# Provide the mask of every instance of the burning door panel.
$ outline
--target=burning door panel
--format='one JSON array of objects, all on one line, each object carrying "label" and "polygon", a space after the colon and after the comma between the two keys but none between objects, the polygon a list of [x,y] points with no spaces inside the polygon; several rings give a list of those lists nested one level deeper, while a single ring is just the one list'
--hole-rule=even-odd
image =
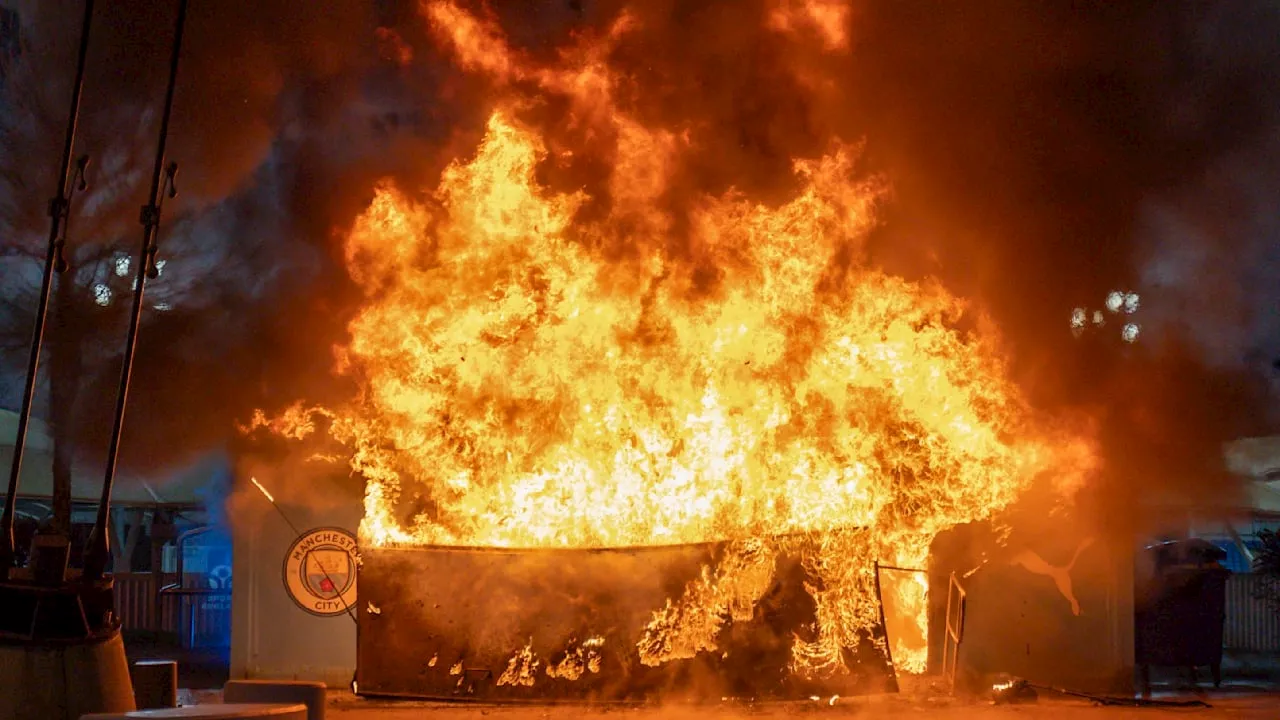
[{"label": "burning door panel", "polygon": [[[1133,640],[1132,553],[1122,544],[1095,537],[1092,530],[1063,518],[1053,531],[1028,532],[1020,527],[1002,544],[987,527],[978,532],[970,525],[940,536],[934,547],[933,587],[944,587],[948,575],[953,572],[966,593],[962,636],[958,652],[958,686],[961,690],[986,694],[993,678],[1006,673],[1035,683],[1083,692],[1127,693],[1133,690]],[[931,619],[930,637],[941,643],[946,597],[944,593]]]},{"label": "burning door panel", "polygon": [[619,550],[488,550],[452,548],[372,549],[362,554],[357,684],[361,694],[457,699],[626,701],[650,698],[803,697],[817,693],[853,694],[892,687],[887,661],[873,643],[845,653],[849,671],[824,680],[799,678],[790,673],[792,637],[813,627],[813,606],[803,588],[804,572],[795,558],[778,557],[771,586],[749,611],[749,619],[734,620],[726,609],[710,648],[696,653],[678,647],[660,662],[637,648],[654,616],[724,559],[725,546],[707,544]]}]

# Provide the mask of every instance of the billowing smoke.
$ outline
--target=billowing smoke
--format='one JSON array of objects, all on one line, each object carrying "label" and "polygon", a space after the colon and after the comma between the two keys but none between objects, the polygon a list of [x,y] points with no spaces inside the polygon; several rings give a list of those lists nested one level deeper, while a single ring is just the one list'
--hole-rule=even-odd
[{"label": "billowing smoke", "polygon": [[1280,136],[1278,132],[1219,160],[1187,186],[1151,200],[1143,209],[1138,226],[1141,285],[1154,302],[1149,305],[1150,327],[1167,333],[1182,333],[1200,349],[1207,364],[1215,369],[1280,373],[1280,313],[1280,219],[1273,210],[1280,201],[1280,174],[1275,169],[1280,158]]},{"label": "billowing smoke", "polygon": [[[691,145],[670,203],[679,216],[681,191],[720,193],[731,186],[767,202],[787,195],[792,157],[816,157],[835,139],[865,142],[865,172],[884,174],[894,191],[869,249],[873,261],[909,278],[935,276],[990,315],[1005,334],[1015,373],[1039,406],[1098,418],[1112,471],[1133,496],[1162,484],[1199,496],[1222,495],[1225,485],[1208,482],[1224,439],[1265,431],[1268,372],[1277,352],[1276,241],[1270,217],[1280,186],[1274,170],[1280,66],[1270,53],[1280,24],[1276,8],[1261,1],[1213,5],[1165,0],[1058,8],[1009,0],[944,4],[929,1],[817,3],[825,12],[806,15],[800,2],[764,0],[685,3],[645,0],[628,4],[642,28],[616,44],[609,61],[627,73],[627,109],[686,131]],[[169,154],[181,164],[180,198],[168,209],[161,250],[171,249],[175,275],[186,258],[190,303],[154,320],[141,345],[127,450],[137,463],[158,462],[225,437],[250,409],[343,394],[328,370],[353,300],[334,240],[367,203],[376,179],[394,175],[404,187],[430,188],[444,162],[471,151],[487,113],[492,74],[463,72],[438,44],[417,2],[388,0],[313,8],[304,3],[193,3]],[[97,228],[132,253],[172,24],[171,4],[136,1],[102,7],[86,100],[86,142],[121,143],[126,136],[97,128],[129,127],[131,167],[144,168],[98,210]],[[600,32],[616,19],[624,2],[510,1],[488,6],[516,49],[550,61],[575,33]],[[1071,310],[1097,306],[1117,288],[1142,295],[1140,339],[1128,345],[1115,333],[1072,337]],[[604,178],[607,156],[543,170],[552,186],[574,187]],[[32,8],[33,26],[74,35],[78,4],[67,1]],[[569,112],[561,99],[549,95],[529,112],[556,118]],[[46,69],[55,79],[70,75],[72,44],[62,41],[61,66]],[[96,387],[110,388],[115,369],[107,362]],[[49,185],[43,178],[30,199],[38,210]],[[38,153],[29,161],[52,166],[52,155]],[[100,428],[105,410],[87,413]]]}]

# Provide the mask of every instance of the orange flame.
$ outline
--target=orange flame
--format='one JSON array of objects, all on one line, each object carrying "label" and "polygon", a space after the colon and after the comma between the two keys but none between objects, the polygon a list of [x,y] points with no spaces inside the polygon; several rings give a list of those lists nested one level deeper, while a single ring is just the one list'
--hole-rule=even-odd
[{"label": "orange flame", "polygon": [[[694,201],[686,257],[667,251],[673,223],[660,204],[685,140],[682,131],[647,126],[614,102],[620,82],[604,62],[609,46],[636,26],[625,14],[600,38],[566,49],[557,67],[539,67],[510,48],[497,25],[441,0],[423,4],[424,16],[465,68],[489,75],[504,90],[474,156],[448,166],[430,203],[385,182],[346,238],[346,261],[367,299],[338,355],[338,370],[355,378],[362,391],[349,406],[328,411],[331,435],[350,446],[352,468],[368,481],[361,543],[584,547],[735,541],[736,553],[656,614],[639,645],[644,662],[656,663],[706,650],[726,612],[745,613],[767,587],[776,553],[798,548],[823,588],[810,590],[818,607],[818,639],[795,641],[795,667],[813,673],[839,670],[840,650],[878,621],[873,564],[924,567],[930,540],[943,529],[992,516],[1049,472],[1063,490],[1076,486],[1091,469],[1092,445],[1039,426],[1006,376],[994,331],[955,329],[967,307],[939,286],[897,279],[857,260],[883,186],[856,176],[857,147],[837,144],[824,157],[794,161],[801,189],[790,201],[771,208],[734,193]],[[589,193],[558,194],[537,182],[536,169],[549,157],[544,133],[522,122],[517,80],[574,102],[572,120],[609,138],[615,159],[607,188],[613,208],[605,217],[579,218]],[[884,577],[886,595],[920,630],[895,639],[894,658],[901,669],[923,670],[927,586],[918,575],[892,573]],[[805,20],[840,47],[841,2],[780,3],[767,21],[784,30]],[[521,650],[508,669],[510,682],[531,682],[534,659]],[[302,435],[314,429],[301,405],[276,430]],[[631,250],[620,262],[608,247]]]}]

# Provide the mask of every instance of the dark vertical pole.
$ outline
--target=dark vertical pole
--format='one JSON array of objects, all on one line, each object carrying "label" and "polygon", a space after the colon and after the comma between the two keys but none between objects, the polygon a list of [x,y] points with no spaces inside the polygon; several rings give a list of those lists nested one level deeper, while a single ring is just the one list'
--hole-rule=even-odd
[{"label": "dark vertical pole", "polygon": [[891,643],[888,631],[881,580],[881,564],[876,560],[874,568],[875,591],[879,605],[879,613],[880,625],[885,645],[885,659],[889,674],[888,691],[896,693],[900,691],[895,667],[892,657]]},{"label": "dark vertical pole", "polygon": [[0,517],[0,579],[7,578],[16,554],[14,531],[17,498],[25,443],[37,377],[51,289],[53,272],[63,272],[67,268],[62,253],[62,226],[67,214],[69,174],[78,120],[94,4],[94,0],[85,0],[78,58],[57,182],[56,193],[50,201],[48,210],[51,220],[47,252],[35,322],[25,385],[19,415],[10,474],[3,513]]},{"label": "dark vertical pole", "polygon": [[169,75],[162,116],[148,204],[140,211],[143,234],[129,327],[127,332],[113,425],[109,443],[105,473],[95,525],[91,533],[84,561],[83,579],[94,581],[103,576],[109,551],[109,508],[136,345],[143,304],[146,280],[155,276],[156,235],[160,219],[160,205],[162,201],[162,181],[166,182],[172,196],[176,163],[165,167],[165,152],[177,77],[188,0],[179,0],[170,63]]}]

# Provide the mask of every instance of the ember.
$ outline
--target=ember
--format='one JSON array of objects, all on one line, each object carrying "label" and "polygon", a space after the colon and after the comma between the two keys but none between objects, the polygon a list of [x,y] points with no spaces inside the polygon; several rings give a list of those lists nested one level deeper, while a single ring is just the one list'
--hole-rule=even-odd
[{"label": "ember", "polygon": [[[625,13],[599,37],[583,36],[552,65],[541,65],[508,46],[500,27],[449,2],[424,2],[424,18],[464,69],[491,77],[498,92],[484,137],[472,156],[452,162],[430,196],[384,183],[345,239],[345,261],[366,300],[337,356],[337,370],[359,382],[360,394],[341,408],[296,407],[268,424],[277,432],[300,438],[321,427],[351,449],[351,466],[367,483],[361,542],[365,548],[437,545],[512,548],[594,548],[729,542],[731,549],[665,603],[630,642],[650,667],[712,651],[728,625],[751,619],[786,555],[801,557],[816,628],[793,635],[791,669],[813,678],[846,672],[848,654],[879,621],[874,563],[923,568],[931,538],[950,526],[991,517],[1036,482],[1052,482],[1066,494],[1092,467],[1092,445],[1035,419],[1005,375],[997,335],[980,320],[961,331],[971,312],[941,287],[894,278],[858,259],[884,185],[857,175],[858,148],[834,142],[826,156],[793,161],[800,189],[789,201],[765,206],[736,192],[697,198],[681,222],[667,208],[668,182],[689,140],[680,127],[654,127],[620,97],[635,90],[607,64],[608,50],[640,22]],[[887,573],[882,578],[888,609],[899,617],[891,654],[899,670],[924,670],[927,584],[919,573]],[[514,646],[498,685],[531,685],[542,675],[569,679],[597,671],[600,645],[588,638],[551,661]],[[605,186],[560,194],[539,181],[538,168],[597,150],[603,137],[613,158]],[[832,53],[843,49],[841,2],[784,3],[765,21],[781,33],[812,25]],[[566,99],[584,146],[552,148],[529,108],[538,95]],[[613,199],[607,212],[585,212],[597,191]],[[463,676],[461,660],[448,671]]]}]

